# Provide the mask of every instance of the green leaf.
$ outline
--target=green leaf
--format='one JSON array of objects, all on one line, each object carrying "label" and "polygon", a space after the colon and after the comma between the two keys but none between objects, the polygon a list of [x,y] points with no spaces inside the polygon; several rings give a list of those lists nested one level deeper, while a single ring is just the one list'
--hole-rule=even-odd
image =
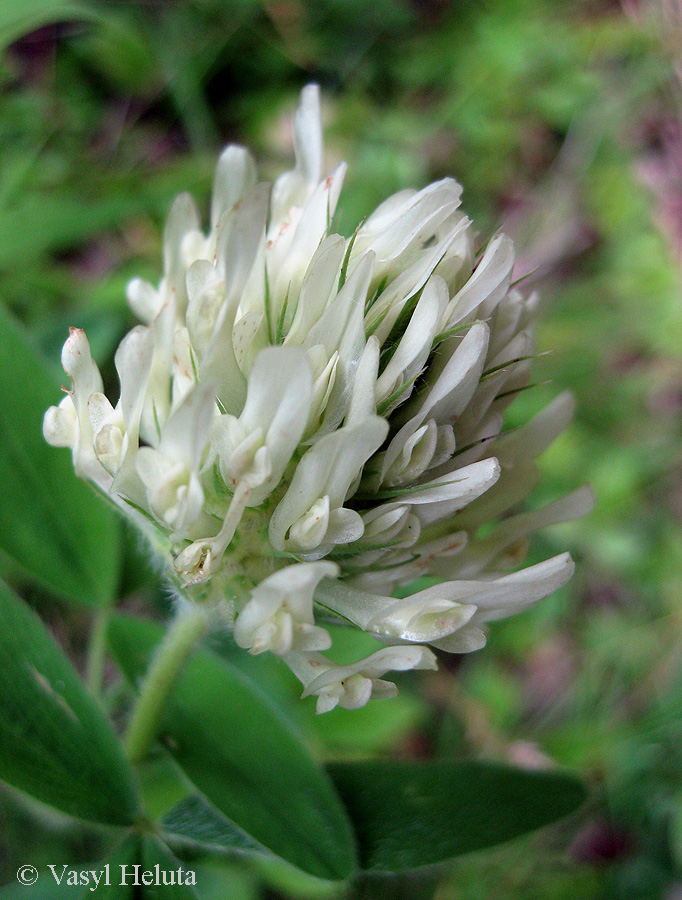
[{"label": "green leaf", "polygon": [[[37,879],[33,884],[22,884],[17,877],[17,882],[0,889],[0,900],[84,900],[95,897],[99,900],[133,900],[139,895],[135,894],[135,887],[131,885],[121,885],[121,866],[133,866],[141,862],[140,837],[135,834],[129,834],[109,858],[92,862],[88,865],[71,866],[63,861],[53,864],[54,869],[47,868],[24,873],[29,879],[35,874]],[[108,875],[106,869],[109,865]]]},{"label": "green leaf", "polygon": [[59,384],[24,332],[0,305],[0,481],[3,487],[0,497],[0,548],[34,578],[61,598],[96,605],[108,603],[115,594],[119,573],[120,551],[120,528],[115,512],[94,493],[93,489],[74,475],[69,451],[48,446],[42,435],[42,419],[47,408],[60,400]]},{"label": "green leaf", "polygon": [[39,872],[34,885],[14,884],[0,890],[0,900],[54,900],[62,897],[66,900],[86,900],[95,896],[99,900],[182,900],[198,900],[192,885],[199,883],[199,873],[179,861],[162,842],[152,835],[129,834],[109,858],[84,866],[73,867],[61,862]]},{"label": "green leaf", "polygon": [[196,863],[192,860],[192,865],[196,872],[197,890],[202,900],[261,900],[262,892],[254,873],[237,864],[229,864],[223,859]]},{"label": "green leaf", "polygon": [[[342,900],[348,896],[346,885],[338,882],[332,882],[315,878],[293,867],[279,858],[270,856],[266,857],[261,856],[251,859],[251,867],[265,885],[269,888],[268,897],[272,892],[276,896],[281,896],[297,900]],[[355,888],[355,879],[352,886]]]},{"label": "green leaf", "polygon": [[[196,882],[196,872],[180,862],[164,844],[153,835],[145,835],[143,839],[142,854],[142,871],[139,879],[143,884],[143,889],[134,897],[153,898],[175,900],[196,900],[197,895],[192,887]],[[168,883],[174,874],[174,884],[169,883],[163,884],[164,873]],[[153,882],[148,876],[154,874]]]},{"label": "green leaf", "polygon": [[398,872],[441,862],[464,853],[489,847],[546,825],[574,811],[585,800],[586,790],[576,778],[560,773],[522,770],[487,762],[454,762],[441,760],[427,763],[369,762],[331,765],[330,771],[353,820],[361,853],[361,866],[369,871]]},{"label": "green leaf", "polygon": [[191,796],[182,800],[165,816],[160,825],[162,832],[170,838],[187,842],[218,852],[263,853],[264,848],[222,815],[203,798],[199,796]]},{"label": "green leaf", "polygon": [[0,778],[64,812],[82,819],[113,825],[128,825],[134,821],[138,812],[137,792],[131,771],[119,748],[119,743],[101,708],[85,690],[68,660],[46,632],[41,622],[25,604],[0,581]]},{"label": "green leaf", "polygon": [[[312,875],[331,880],[344,880],[354,868],[354,846],[350,823],[327,775],[312,758],[296,731],[271,702],[245,676],[207,649],[196,653],[180,677],[162,725],[160,739],[196,788],[226,817],[264,847]],[[110,642],[116,659],[131,683],[136,684],[144,674],[163,630],[152,623],[118,616],[110,628]]]},{"label": "green leaf", "polygon": [[265,852],[263,848],[241,831],[201,797],[188,797],[171,810],[160,825],[163,837],[173,846],[185,844],[196,853],[197,850],[217,854],[223,859],[226,854],[241,857],[246,853],[250,854],[249,870],[257,873],[263,881],[280,893],[310,900],[331,900],[346,891],[345,884],[311,876],[281,859]]},{"label": "green leaf", "polygon": [[[130,833],[110,858],[97,863],[90,867],[90,871],[84,869],[84,874],[90,875],[89,882],[81,896],[81,900],[95,896],[100,900],[138,900],[142,895],[132,882],[134,879],[127,876],[134,873],[134,866],[142,864],[142,851],[140,835]],[[94,891],[95,882],[94,877],[90,874],[93,869],[97,874],[108,865],[108,870]]]},{"label": "green leaf", "polygon": [[0,900],[82,900],[83,895],[81,886],[68,885],[63,882],[61,886],[57,885],[49,869],[40,869],[35,883],[30,885],[16,881],[0,888]]},{"label": "green leaf", "polygon": [[97,11],[83,3],[64,0],[33,0],[28,4],[22,0],[5,0],[0,6],[0,51],[29,32],[58,21],[73,20],[90,20],[98,18]]},{"label": "green leaf", "polygon": [[162,752],[147,758],[136,767],[139,780],[143,806],[147,818],[153,821],[161,818],[188,797],[192,795],[192,788],[175,762],[168,754]]},{"label": "green leaf", "polygon": [[[197,895],[191,887],[196,881],[196,874],[179,861],[164,844],[152,835],[130,834],[109,859],[97,863],[85,870],[80,870],[84,891],[80,896],[82,900],[95,896],[100,900],[162,900],[169,897],[173,900],[197,900]],[[93,870],[101,880],[96,884]],[[56,867],[59,874],[62,868]]]}]

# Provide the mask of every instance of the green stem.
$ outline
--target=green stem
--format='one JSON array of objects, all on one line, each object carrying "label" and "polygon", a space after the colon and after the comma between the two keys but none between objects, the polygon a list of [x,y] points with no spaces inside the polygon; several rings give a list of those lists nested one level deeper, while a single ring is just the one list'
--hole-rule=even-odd
[{"label": "green stem", "polygon": [[208,622],[206,611],[200,606],[186,607],[177,615],[152,661],[140,694],[132,714],[125,739],[126,752],[131,761],[138,762],[146,756],[157,735],[160,722],[166,704],[184,665],[199,641],[206,633]]},{"label": "green stem", "polygon": [[113,600],[97,610],[94,617],[89,642],[86,663],[86,670],[85,674],[87,687],[96,697],[101,694],[103,683],[103,676],[106,651],[106,640],[108,627],[114,610]]}]

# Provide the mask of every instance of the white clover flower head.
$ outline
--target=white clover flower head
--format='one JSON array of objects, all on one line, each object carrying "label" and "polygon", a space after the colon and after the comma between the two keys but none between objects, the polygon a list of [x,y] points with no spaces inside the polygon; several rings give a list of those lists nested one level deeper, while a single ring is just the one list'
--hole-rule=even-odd
[{"label": "white clover flower head", "polygon": [[[515,252],[508,236],[496,234],[477,258],[471,224],[460,208],[460,185],[448,177],[420,191],[403,190],[380,205],[348,239],[332,231],[345,164],[323,177],[319,93],[315,85],[304,88],[294,122],[295,168],[269,185],[257,182],[256,166],[246,149],[230,145],[218,159],[207,235],[191,197],[182,194],[172,205],[164,235],[163,276],[157,288],[137,278],[128,287],[129,302],[144,324],[132,329],[115,353],[121,391],[115,408],[107,399],[84,332],[73,328],[61,357],[73,389],[44,416],[44,437],[55,446],[70,446],[76,473],[92,481],[155,540],[179,589],[194,602],[232,608],[235,641],[251,653],[274,652],[287,663],[323,712],[338,705],[356,709],[370,698],[395,694],[395,685],[380,679],[388,671],[436,667],[432,647],[462,654],[484,646],[486,622],[518,612],[564,585],[574,570],[568,553],[507,575],[525,556],[528,537],[535,529],[581,516],[591,508],[591,494],[585,487],[536,512],[517,511],[539,477],[535,459],[567,425],[573,412],[572,398],[564,393],[525,426],[503,434],[503,414],[516,393],[528,386],[536,301],[510,285]],[[388,645],[353,665],[339,667],[321,653],[332,645],[327,622],[349,623]],[[399,600],[392,593],[425,574],[442,582]]]}]

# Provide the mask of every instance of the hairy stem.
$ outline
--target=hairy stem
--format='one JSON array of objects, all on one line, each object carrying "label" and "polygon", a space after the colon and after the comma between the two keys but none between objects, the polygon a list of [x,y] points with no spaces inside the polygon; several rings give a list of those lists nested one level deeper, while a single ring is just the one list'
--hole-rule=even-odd
[{"label": "hairy stem", "polygon": [[207,630],[208,622],[206,611],[201,606],[185,607],[176,616],[151,662],[138,699],[134,707],[125,739],[126,752],[131,761],[138,762],[146,756],[156,737],[163,712],[169,697],[184,666],[192,652]]}]

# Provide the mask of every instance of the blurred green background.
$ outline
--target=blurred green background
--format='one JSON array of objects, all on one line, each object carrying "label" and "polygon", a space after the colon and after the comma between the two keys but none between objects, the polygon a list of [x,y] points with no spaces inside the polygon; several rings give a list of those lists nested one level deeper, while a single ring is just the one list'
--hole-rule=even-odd
[{"label": "blurred green background", "polygon": [[[403,683],[401,699],[316,719],[276,662],[261,663],[283,705],[323,756],[480,756],[532,766],[557,764],[575,769],[590,783],[591,802],[568,823],[484,855],[472,855],[429,875],[426,895],[445,900],[600,898],[682,898],[682,293],[680,281],[682,222],[682,27],[673,2],[620,4],[611,0],[252,0],[95,4],[1,0],[0,13],[0,298],[24,322],[56,371],[68,325],[86,327],[96,358],[112,382],[114,347],[132,323],[124,287],[133,274],[158,279],[162,220],[174,195],[189,188],[205,209],[217,150],[231,140],[252,146],[268,178],[291,164],[291,113],[301,86],[314,79],[322,85],[328,167],[343,157],[350,163],[337,223],[344,234],[390,193],[452,174],[464,184],[464,206],[484,239],[501,226],[518,242],[518,275],[543,297],[535,388],[518,398],[509,422],[523,421],[566,386],[579,398],[575,424],[543,457],[544,481],[532,501],[538,504],[589,481],[598,501],[590,518],[549,531],[532,547],[532,562],[569,547],[580,565],[569,587],[522,616],[494,627],[486,651],[442,663],[440,673]],[[52,818],[0,790],[0,884],[11,885],[29,846],[33,861],[85,863],[95,858],[106,839]],[[239,861],[218,865],[197,863],[202,898],[336,897],[324,886],[277,867],[255,871]],[[88,618],[26,584],[5,561],[1,570],[42,614],[79,666]],[[138,612],[162,611],[167,597],[129,538],[123,605]],[[421,888],[411,881],[359,884],[354,896],[419,898]],[[111,708],[119,702],[114,666],[108,674]]]}]

